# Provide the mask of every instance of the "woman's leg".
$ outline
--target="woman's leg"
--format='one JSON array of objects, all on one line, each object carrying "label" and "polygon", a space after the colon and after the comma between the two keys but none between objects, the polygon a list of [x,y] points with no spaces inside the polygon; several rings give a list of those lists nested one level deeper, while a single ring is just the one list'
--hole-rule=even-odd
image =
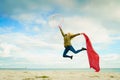
[{"label": "woman's leg", "polygon": [[67,55],[67,54],[70,49],[69,45],[68,47],[65,48],[63,55],[63,57],[70,58],[72,59],[72,56]]},{"label": "woman's leg", "polygon": [[76,54],[80,52],[81,50],[82,52],[82,49],[76,50],[72,47],[74,46],[70,46],[70,50],[74,53]]}]

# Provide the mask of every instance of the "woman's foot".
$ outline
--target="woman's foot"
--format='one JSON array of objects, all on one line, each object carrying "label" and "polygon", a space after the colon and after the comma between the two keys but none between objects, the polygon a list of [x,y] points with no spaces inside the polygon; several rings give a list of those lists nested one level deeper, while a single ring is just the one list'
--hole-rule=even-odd
[{"label": "woman's foot", "polygon": [[72,61],[73,56],[70,56],[70,57]]},{"label": "woman's foot", "polygon": [[85,48],[83,46],[81,50],[88,50]]}]

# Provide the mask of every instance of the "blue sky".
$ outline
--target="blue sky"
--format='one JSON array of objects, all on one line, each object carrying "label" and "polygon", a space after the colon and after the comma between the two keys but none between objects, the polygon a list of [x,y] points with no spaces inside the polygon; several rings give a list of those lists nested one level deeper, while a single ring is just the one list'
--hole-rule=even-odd
[{"label": "blue sky", "polygon": [[[58,20],[57,18],[53,18],[53,16],[58,17],[58,15],[61,19],[62,27],[65,33],[69,32],[76,33],[83,32],[87,34],[91,40],[94,48],[99,55],[100,57],[100,66],[103,68],[120,68],[120,34],[119,29],[120,31],[120,1],[118,0],[0,0],[0,67],[7,68],[19,67],[38,68],[89,68],[88,60],[86,51],[80,52],[80,53],[76,55],[71,52],[67,53],[70,55],[74,55],[73,60],[67,59],[62,57],[62,54],[64,50],[63,43],[63,39],[59,30],[56,26],[56,22],[52,23],[55,19]],[[85,41],[83,36],[79,36],[72,40],[72,43],[76,50],[82,47],[85,47]]]}]

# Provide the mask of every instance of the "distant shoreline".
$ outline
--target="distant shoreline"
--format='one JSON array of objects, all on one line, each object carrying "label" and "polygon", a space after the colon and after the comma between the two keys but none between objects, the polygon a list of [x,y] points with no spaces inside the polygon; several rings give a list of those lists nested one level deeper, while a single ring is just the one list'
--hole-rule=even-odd
[{"label": "distant shoreline", "polygon": [[[51,71],[58,70],[56,71],[60,70],[71,71],[79,71],[88,72],[86,71],[90,72],[94,72],[94,70],[89,68],[0,68],[0,70],[26,70],[39,71]],[[120,72],[120,68],[101,68],[100,72]]]}]

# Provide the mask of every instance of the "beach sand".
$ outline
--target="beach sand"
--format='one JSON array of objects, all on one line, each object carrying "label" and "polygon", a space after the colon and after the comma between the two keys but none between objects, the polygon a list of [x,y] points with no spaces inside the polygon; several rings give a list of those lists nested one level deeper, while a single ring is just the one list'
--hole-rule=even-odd
[{"label": "beach sand", "polygon": [[28,70],[30,71],[16,70],[0,70],[0,80],[120,80],[120,73],[118,72],[119,73],[115,72],[88,72],[72,71],[66,71],[62,70],[54,71],[56,70],[52,71],[32,71]]}]

